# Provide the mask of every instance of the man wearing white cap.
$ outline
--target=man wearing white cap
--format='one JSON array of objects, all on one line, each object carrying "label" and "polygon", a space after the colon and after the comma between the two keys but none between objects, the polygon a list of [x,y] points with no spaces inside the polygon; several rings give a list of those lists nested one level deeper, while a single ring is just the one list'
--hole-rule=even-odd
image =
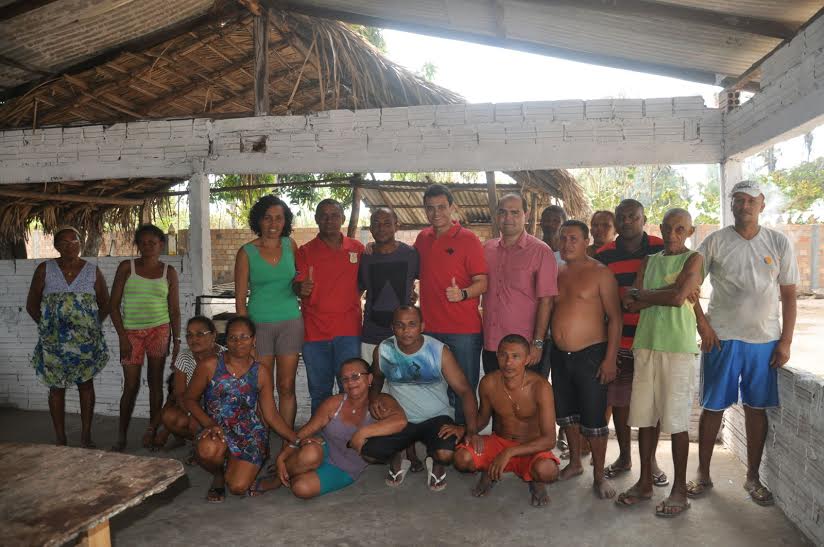
[{"label": "man wearing white cap", "polygon": [[[743,181],[734,185],[730,194],[734,224],[710,234],[699,247],[713,289],[706,319],[701,312],[700,304],[696,304],[698,330],[702,340],[702,412],[699,428],[699,465],[696,479],[688,483],[687,492],[689,497],[699,497],[711,488],[710,465],[714,444],[725,409],[738,402],[739,390],[745,413],[747,440],[748,472],[744,487],[758,505],[774,504],[773,494],[760,482],[759,470],[767,432],[766,408],[778,407],[777,370],[788,361],[796,319],[796,285],[799,279],[797,264],[791,245],[783,234],[759,225],[759,216],[765,206],[765,197],[755,181]],[[779,322],[779,294],[782,320]]]}]

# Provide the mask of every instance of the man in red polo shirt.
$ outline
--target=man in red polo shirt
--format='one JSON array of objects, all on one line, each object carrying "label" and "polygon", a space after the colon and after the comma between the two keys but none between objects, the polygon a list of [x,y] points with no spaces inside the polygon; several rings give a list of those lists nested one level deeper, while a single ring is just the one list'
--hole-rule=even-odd
[{"label": "man in red polo shirt", "polygon": [[[633,199],[624,199],[615,209],[615,226],[618,236],[616,240],[608,243],[599,249],[594,258],[609,267],[618,282],[619,299],[633,286],[643,259],[664,249],[663,239],[649,235],[643,230],[646,220],[643,204]],[[631,449],[631,433],[628,420],[634,368],[632,349],[635,332],[640,317],[640,313],[630,313],[624,310],[622,334],[617,361],[618,372],[614,381],[608,385],[607,405],[612,408],[613,421],[619,446],[620,452],[617,460],[605,468],[605,477],[612,478],[628,471],[632,468]],[[652,465],[654,484],[658,486],[666,486],[669,482],[666,475],[657,464],[654,446]]]},{"label": "man in red polo shirt", "polygon": [[296,294],[300,296],[305,330],[303,353],[313,414],[319,405],[332,394],[334,384],[339,375],[341,363],[351,358],[360,356],[361,312],[358,279],[359,261],[365,247],[358,241],[344,236],[340,231],[344,221],[343,205],[332,199],[324,199],[317,205],[315,217],[319,230],[317,237],[299,248],[296,257],[297,274],[293,286]]},{"label": "man in red polo shirt", "polygon": [[[429,335],[446,344],[454,354],[472,389],[476,393],[480,375],[480,360],[483,341],[481,333],[481,317],[478,309],[480,296],[487,290],[487,266],[480,240],[474,233],[451,219],[456,208],[451,192],[444,186],[436,184],[430,186],[424,194],[424,207],[430,226],[419,233],[414,246],[420,257],[420,299],[425,331]],[[455,421],[460,424],[465,423],[461,402],[450,389],[450,401],[456,412]]]}]

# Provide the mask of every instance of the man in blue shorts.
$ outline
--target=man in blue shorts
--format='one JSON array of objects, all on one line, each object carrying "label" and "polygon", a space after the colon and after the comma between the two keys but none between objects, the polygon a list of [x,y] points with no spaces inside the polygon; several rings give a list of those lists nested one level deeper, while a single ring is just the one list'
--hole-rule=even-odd
[{"label": "man in blue shorts", "polygon": [[[788,361],[796,319],[796,285],[799,279],[797,264],[791,245],[783,234],[759,225],[759,216],[765,206],[765,197],[755,181],[743,181],[734,185],[730,194],[734,224],[710,234],[699,247],[713,288],[707,318],[701,312],[700,304],[696,304],[698,330],[702,340],[702,412],[699,428],[699,464],[697,478],[687,484],[687,495],[694,498],[705,494],[713,485],[710,475],[710,463],[714,445],[725,409],[738,402],[740,391],[746,419],[748,471],[744,487],[758,505],[774,504],[773,494],[760,482],[759,470],[767,433],[766,409],[779,406],[777,378],[777,370]],[[781,305],[781,323],[779,319],[779,294]]]}]

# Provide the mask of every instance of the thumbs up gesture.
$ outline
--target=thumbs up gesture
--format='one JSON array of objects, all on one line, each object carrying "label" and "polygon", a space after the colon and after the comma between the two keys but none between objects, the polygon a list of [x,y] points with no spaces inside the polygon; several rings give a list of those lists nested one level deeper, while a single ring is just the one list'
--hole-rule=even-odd
[{"label": "thumbs up gesture", "polygon": [[453,276],[451,281],[451,285],[446,288],[446,297],[449,302],[461,302],[464,298],[462,289],[458,287],[455,277]]},{"label": "thumbs up gesture", "polygon": [[308,273],[308,278],[301,283],[299,295],[302,297],[309,297],[312,292],[314,284],[313,277],[313,267],[310,265]]}]

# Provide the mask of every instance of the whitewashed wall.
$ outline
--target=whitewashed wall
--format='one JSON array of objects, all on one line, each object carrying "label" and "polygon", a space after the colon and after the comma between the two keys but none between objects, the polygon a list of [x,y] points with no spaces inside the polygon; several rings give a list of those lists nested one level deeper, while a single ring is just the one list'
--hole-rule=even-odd
[{"label": "whitewashed wall", "polygon": [[[779,370],[779,393],[781,408],[768,410],[769,427],[760,472],[761,478],[774,494],[778,505],[791,520],[817,545],[824,545],[824,381],[818,376],[788,367]],[[735,405],[725,413],[723,441],[746,466],[746,433],[743,407]]]},{"label": "whitewashed wall", "polygon": [[749,101],[724,116],[724,157],[736,156],[743,157],[757,153],[770,145],[802,134],[819,124],[824,123],[824,17],[820,17],[762,63],[761,70],[761,91],[753,96]]},{"label": "whitewashed wall", "polygon": [[657,99],[619,99],[470,104],[328,111],[302,116],[273,116],[218,120],[201,119],[142,121],[103,126],[65,127],[0,131],[0,183],[11,183],[149,176],[189,176],[195,173],[286,173],[344,171],[514,170],[659,163],[715,163],[722,158],[722,111],[705,107],[702,97],[677,97]]},{"label": "whitewashed wall", "polygon": [[[37,340],[36,326],[25,310],[26,299],[34,269],[44,260],[1,260],[0,265],[0,364],[0,404],[33,410],[48,410],[47,389],[37,378],[31,364],[31,356]],[[95,378],[96,398],[96,413],[107,415],[118,415],[120,395],[122,391],[122,373],[119,361],[118,340],[110,318],[104,324],[104,331],[110,354],[109,365]],[[165,262],[175,267],[180,275],[180,300],[183,325],[187,318],[193,315],[195,301],[191,286],[191,274],[188,255],[161,258]],[[104,275],[110,290],[117,266],[124,257],[85,258],[97,263]],[[144,365],[143,384],[135,407],[135,416],[148,417],[148,389],[146,383]],[[79,412],[79,401],[76,389],[67,389],[66,406],[68,412]],[[165,370],[169,371],[169,362]]]}]

